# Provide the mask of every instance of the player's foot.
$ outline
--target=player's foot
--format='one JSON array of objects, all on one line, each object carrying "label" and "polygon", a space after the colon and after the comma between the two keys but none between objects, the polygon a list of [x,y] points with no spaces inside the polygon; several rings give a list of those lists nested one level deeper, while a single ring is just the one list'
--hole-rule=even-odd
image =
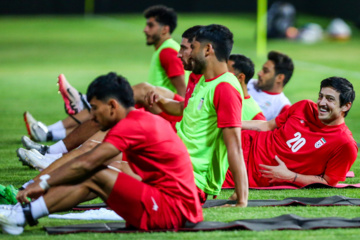
[{"label": "player's foot", "polygon": [[26,128],[29,136],[32,137],[31,126],[32,124],[36,123],[36,121],[31,114],[27,111],[23,114],[25,125],[26,123]]},{"label": "player's foot", "polygon": [[8,185],[7,187],[6,185],[5,192],[5,196],[6,200],[12,204],[16,204],[18,202],[16,198],[18,191],[19,193],[18,189],[17,189],[12,185]]},{"label": "player's foot", "polygon": [[82,94],[69,84],[64,75],[65,74],[60,74],[58,78],[58,81],[59,91],[61,94],[65,104],[65,110],[69,115],[73,115],[79,112],[84,109],[83,99],[82,98]]},{"label": "player's foot", "polygon": [[2,204],[15,204],[17,203],[16,196],[18,192],[18,190],[16,189],[11,185],[6,186],[0,185],[0,197]]},{"label": "player's foot", "polygon": [[49,132],[46,125],[39,121],[36,121],[31,114],[27,111],[25,112],[24,113],[24,119],[28,133],[33,140],[38,141],[47,141],[48,132]]},{"label": "player's foot", "polygon": [[17,155],[18,155],[20,161],[23,162],[23,165],[26,165],[39,170],[47,168],[53,161],[52,159],[49,159],[41,154],[36,150],[34,149],[28,150],[21,148],[20,147],[17,151]]},{"label": "player's foot", "polygon": [[24,229],[24,224],[19,224],[18,222],[19,216],[18,218],[17,214],[23,214],[22,212],[18,211],[17,212],[18,205],[15,205],[15,206],[0,208],[0,225],[2,229],[3,233],[5,233],[13,235],[18,235],[22,233]]},{"label": "player's foot", "polygon": [[22,165],[26,165],[32,168],[38,169],[38,170],[47,168],[51,163],[53,161],[50,161],[43,155],[36,150],[34,149],[28,150],[21,148],[19,148],[16,152],[19,158],[19,160],[24,164]]},{"label": "player's foot", "polygon": [[30,150],[31,149],[35,149],[43,155],[45,155],[47,152],[49,148],[49,146],[37,143],[33,141],[29,138],[27,136],[23,136],[21,139],[22,143],[25,148]]},{"label": "player's foot", "polygon": [[12,203],[8,202],[6,198],[5,197],[6,193],[5,192],[6,186],[0,184],[0,202],[1,206],[10,204]]}]

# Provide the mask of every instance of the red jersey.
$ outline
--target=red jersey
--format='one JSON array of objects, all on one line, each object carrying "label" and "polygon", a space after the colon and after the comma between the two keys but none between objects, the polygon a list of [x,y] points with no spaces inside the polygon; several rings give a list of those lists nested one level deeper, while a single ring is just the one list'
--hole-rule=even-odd
[{"label": "red jersey", "polygon": [[144,111],[133,110],[123,119],[112,128],[105,137],[104,142],[110,143],[126,155],[129,165],[133,171],[141,177],[143,182],[158,189],[179,202],[178,208],[183,214],[186,219],[191,222],[198,222],[203,220],[202,212],[194,180],[193,170],[189,155],[185,146],[173,130],[168,122],[160,117]]},{"label": "red jersey", "polygon": [[188,104],[189,98],[190,98],[193,92],[196,85],[199,81],[202,76],[202,74],[194,74],[192,71],[189,76],[189,78],[186,91],[184,103],[184,109]]},{"label": "red jersey", "polygon": [[247,166],[250,187],[281,185],[284,183],[269,183],[270,178],[265,178],[261,176],[259,164],[277,166],[278,164],[274,158],[276,154],[285,164],[289,170],[306,175],[316,175],[321,176],[326,175],[331,178],[338,181],[344,181],[347,173],[356,159],[358,150],[357,145],[345,123],[334,126],[328,126],[323,124],[318,118],[318,112],[317,105],[313,102],[309,100],[303,100],[293,105],[289,109],[278,116],[275,120],[278,128],[272,131],[257,132],[249,130],[242,131],[242,141],[245,161]]}]

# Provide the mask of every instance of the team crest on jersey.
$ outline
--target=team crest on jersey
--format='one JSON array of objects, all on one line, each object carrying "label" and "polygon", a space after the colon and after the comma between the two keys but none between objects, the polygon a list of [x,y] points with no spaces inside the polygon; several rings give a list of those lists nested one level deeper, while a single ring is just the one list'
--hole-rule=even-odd
[{"label": "team crest on jersey", "polygon": [[201,109],[204,101],[204,97],[203,99],[202,97],[197,108],[199,111]]},{"label": "team crest on jersey", "polygon": [[322,138],[316,142],[315,145],[316,148],[319,148],[325,144],[326,142],[324,138]]}]

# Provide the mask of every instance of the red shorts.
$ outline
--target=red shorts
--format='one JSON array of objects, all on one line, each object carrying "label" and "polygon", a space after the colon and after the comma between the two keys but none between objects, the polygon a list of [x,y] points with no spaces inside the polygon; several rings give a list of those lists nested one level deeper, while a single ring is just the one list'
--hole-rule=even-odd
[{"label": "red shorts", "polygon": [[156,229],[177,229],[185,223],[186,219],[177,207],[180,204],[179,201],[162,192],[158,189],[140,181],[139,181],[124,173],[119,173],[113,188],[106,202],[109,207],[126,220],[127,226],[131,226],[136,228],[145,230]]},{"label": "red shorts", "polygon": [[203,205],[207,199],[208,195],[209,194],[207,194],[202,190],[196,186],[198,195],[199,196],[200,204]]}]

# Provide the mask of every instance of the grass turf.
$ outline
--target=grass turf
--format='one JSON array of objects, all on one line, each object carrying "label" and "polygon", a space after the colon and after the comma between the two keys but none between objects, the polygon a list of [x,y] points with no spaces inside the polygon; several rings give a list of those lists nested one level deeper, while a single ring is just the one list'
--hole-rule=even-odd
[{"label": "grass turf", "polygon": [[[145,46],[145,38],[142,30],[145,25],[143,17],[139,15],[113,15],[105,16],[84,17],[80,16],[54,17],[0,17],[0,113],[0,164],[1,168],[0,183],[19,186],[38,173],[23,166],[17,160],[15,150],[21,146],[20,137],[27,133],[21,115],[26,109],[44,123],[49,124],[66,117],[60,95],[55,94],[57,90],[56,77],[63,72],[72,84],[84,93],[89,82],[99,75],[114,71],[127,77],[132,84],[146,81],[149,64],[153,48]],[[360,32],[353,28],[353,38],[347,42],[334,42],[327,39],[312,45],[289,41],[280,40],[268,42],[268,50],[277,50],[287,53],[295,60],[295,73],[285,89],[285,93],[292,102],[307,99],[316,100],[321,80],[330,76],[337,75],[348,78],[358,91],[360,84],[360,72],[358,68],[360,61]],[[255,232],[243,231],[226,231],[191,233],[106,234],[84,234],[67,235],[65,239],[110,239],[114,238],[123,239],[133,238],[140,239],[178,239],[211,238],[277,239],[281,238],[296,239],[336,239],[340,238],[355,239],[360,233],[360,229],[330,229],[332,230]],[[235,44],[232,53],[242,53],[252,58],[256,65],[257,72],[267,57],[256,57],[255,28],[255,15],[180,14],[178,27],[172,36],[180,42],[182,31],[195,24],[219,23],[227,26],[233,31]],[[206,221],[230,221],[243,218],[263,218],[292,213],[305,217],[328,217],[332,216],[353,218],[360,216],[360,207],[268,207],[266,208],[221,208],[204,210],[204,216]],[[299,196],[320,197],[335,195],[343,195],[349,197],[359,197],[359,189],[316,189],[314,190],[250,191],[250,199],[280,199]],[[76,224],[84,222],[43,218],[37,227],[26,227],[23,236],[29,239],[44,239],[50,237],[42,230],[42,226],[55,226],[69,224]],[[360,105],[356,101],[346,120],[356,140],[360,142],[360,126]],[[316,22],[326,28],[329,19],[301,16],[298,20],[299,25],[309,22]],[[347,179],[346,183],[360,183],[359,161],[356,161],[352,169],[355,173],[355,178]],[[232,193],[229,189],[221,193],[219,198],[226,198]],[[0,239],[19,238],[0,234]],[[65,236],[52,236],[51,238],[62,238]]]}]

